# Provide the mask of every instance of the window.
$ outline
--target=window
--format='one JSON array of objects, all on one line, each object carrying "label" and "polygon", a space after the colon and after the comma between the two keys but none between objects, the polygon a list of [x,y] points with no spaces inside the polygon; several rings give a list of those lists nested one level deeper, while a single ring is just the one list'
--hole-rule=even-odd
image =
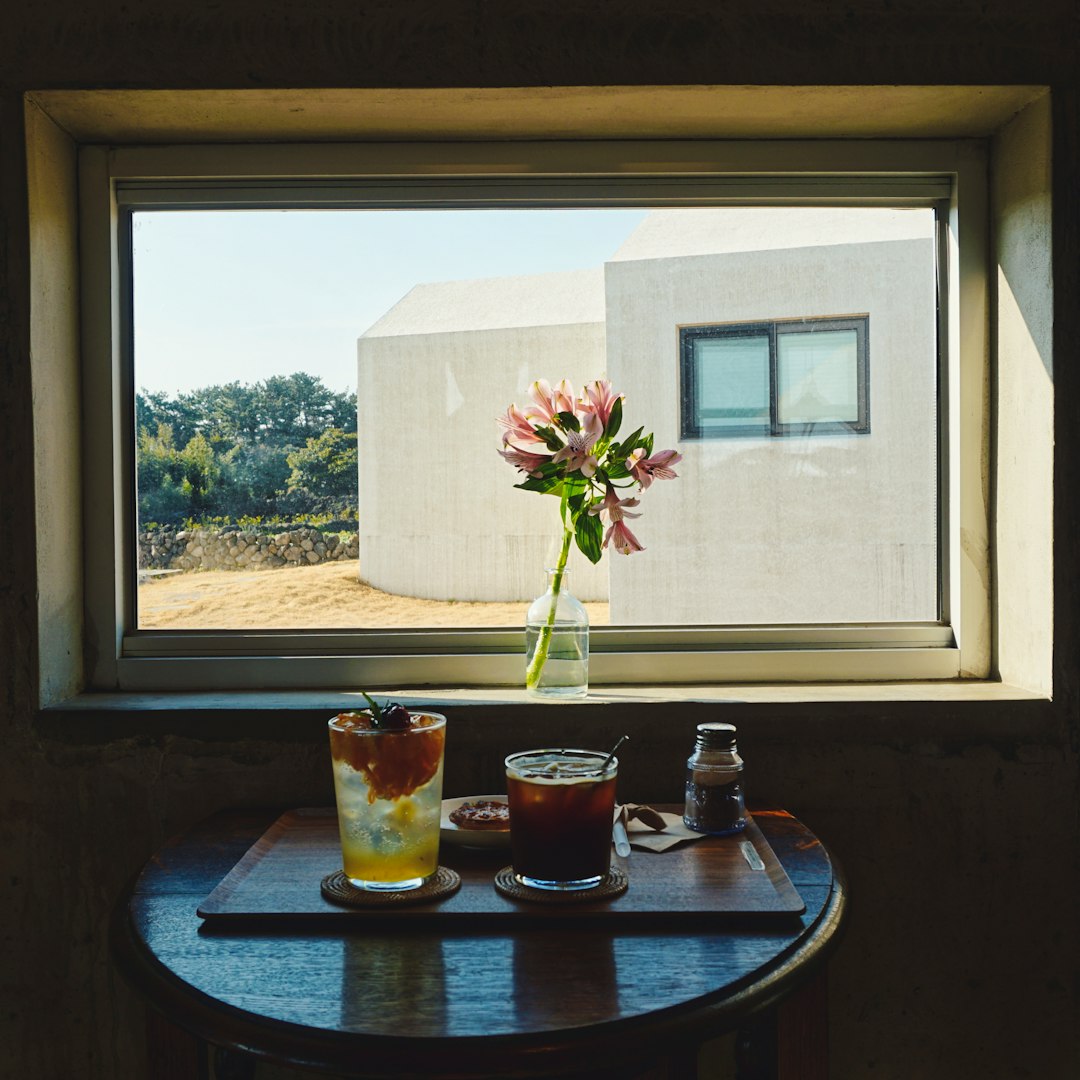
[{"label": "window", "polygon": [[[950,677],[958,672],[959,589],[953,527],[958,430],[947,407],[964,361],[953,330],[959,313],[957,231],[959,191],[981,183],[953,144],[867,144],[837,172],[828,147],[791,147],[788,172],[756,163],[752,146],[696,146],[689,176],[685,149],[650,146],[647,158],[627,157],[628,145],[592,146],[587,172],[576,172],[576,147],[516,147],[521,163],[493,159],[466,178],[445,147],[402,148],[204,148],[196,155],[166,147],[84,154],[84,235],[88,262],[104,264],[116,304],[88,303],[88,335],[100,385],[116,387],[109,414],[113,438],[90,439],[89,452],[104,456],[116,531],[90,552],[91,633],[98,662],[96,684],[147,688],[183,684],[193,676],[202,685],[519,685],[523,634],[518,626],[314,627],[304,629],[147,631],[139,626],[134,518],[135,478],[130,232],[136,214],[273,210],[494,211],[510,208],[629,208],[660,214],[776,208],[924,213],[931,221],[925,266],[918,288],[930,299],[918,379],[929,390],[918,405],[928,422],[919,478],[866,474],[889,496],[891,484],[908,487],[921,506],[919,557],[928,568],[917,590],[899,588],[884,550],[859,540],[857,528],[874,518],[848,488],[841,529],[825,526],[826,561],[814,554],[791,507],[813,505],[812,498],[760,515],[762,536],[780,542],[763,560],[761,543],[733,541],[731,523],[718,530],[689,531],[685,512],[656,513],[655,549],[671,538],[672,553],[630,579],[629,559],[610,560],[612,594],[630,598],[625,614],[593,634],[592,683]],[[736,323],[758,360],[757,398],[703,397],[705,410],[756,410],[763,429],[766,394],[769,434],[844,434],[868,428],[867,327],[864,315],[826,322],[776,319],[775,308]],[[643,253],[605,263],[604,303],[620,317],[606,320],[604,338],[609,375],[617,382],[616,363],[636,358],[643,423],[667,428],[663,443],[680,443],[679,363],[655,363],[676,326],[702,326],[702,316],[669,320],[643,334],[642,305],[620,299],[633,278],[637,293],[680,304],[669,284],[699,257],[689,239],[678,268]],[[822,568],[850,579],[854,558],[867,553],[881,561],[869,577],[878,593],[865,608],[829,609],[812,597],[802,607],[770,570],[810,558],[801,578],[821,577]],[[695,471],[694,491],[721,502],[733,523],[733,500],[717,488],[716,479],[750,475],[714,456],[708,446]],[[763,571],[754,612],[740,609],[719,590],[737,576],[721,568],[719,550],[750,572]],[[826,461],[808,456],[788,438],[789,451],[769,466],[792,473],[809,494]],[[444,362],[429,402],[448,415],[454,373]],[[452,522],[455,503],[421,487],[411,493]],[[667,601],[641,615],[631,604],[646,592],[643,582]],[[875,601],[918,594],[914,608],[892,612]],[[559,377],[569,346],[547,353],[548,377]],[[810,380],[824,387],[824,405],[796,392]],[[689,545],[698,551],[693,570],[679,552]],[[981,240],[973,229],[964,248],[977,254]],[[966,304],[981,296],[977,268]],[[728,342],[724,335],[701,334],[698,342]],[[107,220],[120,223],[115,233],[100,230]],[[409,535],[398,528],[399,551]],[[894,570],[905,581],[906,562]]]},{"label": "window", "polygon": [[782,436],[869,432],[867,315],[840,318],[818,318],[762,323],[680,328],[680,352],[682,384],[681,431],[683,439],[720,438],[736,436]]}]

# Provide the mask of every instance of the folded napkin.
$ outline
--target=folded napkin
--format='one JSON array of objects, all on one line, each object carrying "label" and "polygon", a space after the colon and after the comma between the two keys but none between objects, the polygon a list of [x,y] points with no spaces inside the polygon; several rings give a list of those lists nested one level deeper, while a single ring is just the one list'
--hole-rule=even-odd
[{"label": "folded napkin", "polygon": [[703,835],[684,826],[681,815],[659,812],[644,804],[625,804],[616,809],[616,816],[622,818],[631,847],[657,852],[661,852],[685,841],[701,839]]}]

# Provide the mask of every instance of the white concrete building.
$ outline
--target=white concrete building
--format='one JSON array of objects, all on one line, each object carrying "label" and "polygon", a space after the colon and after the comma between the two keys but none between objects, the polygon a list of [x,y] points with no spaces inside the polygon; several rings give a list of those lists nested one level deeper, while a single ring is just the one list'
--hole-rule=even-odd
[{"label": "white concrete building", "polygon": [[[441,599],[530,599],[543,587],[541,568],[559,532],[556,500],[514,490],[515,474],[495,453],[500,434],[494,420],[536,377],[568,378],[577,386],[605,374],[626,396],[624,433],[642,424],[656,433],[656,448],[676,447],[684,456],[677,482],[655,482],[642,498],[642,517],[630,524],[647,551],[628,558],[607,552],[595,569],[577,554],[571,586],[581,599],[610,599],[611,623],[781,623],[935,619],[937,615],[936,308],[932,217],[924,211],[747,209],[653,211],[604,266],[594,271],[418,286],[364,334],[359,343],[361,574],[386,591]],[[444,396],[429,393],[433,378],[446,386]],[[821,351],[833,339],[844,348]]]},{"label": "white concrete building", "polygon": [[[512,401],[522,402],[530,382],[557,373],[580,385],[599,376],[605,365],[603,268],[588,271],[417,286],[362,336],[358,348],[360,559],[362,579],[387,592],[443,600],[525,600],[544,591],[544,566],[553,561],[561,531],[557,499],[513,489],[522,476],[496,454],[502,433],[496,422]],[[571,588],[580,599],[606,600],[608,568],[603,562],[595,567],[575,551]]]}]

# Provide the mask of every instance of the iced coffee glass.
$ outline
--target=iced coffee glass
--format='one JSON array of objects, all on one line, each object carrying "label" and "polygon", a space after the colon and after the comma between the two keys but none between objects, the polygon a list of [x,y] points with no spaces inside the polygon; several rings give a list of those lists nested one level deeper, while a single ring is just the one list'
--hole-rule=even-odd
[{"label": "iced coffee glass", "polygon": [[610,868],[614,805],[618,760],[604,753],[575,749],[543,749],[512,754],[505,759],[514,879],[527,886],[547,890],[581,890],[598,886]]},{"label": "iced coffee glass", "polygon": [[380,727],[368,712],[343,713],[328,721],[344,872],[349,881],[358,888],[376,891],[412,890],[423,885],[437,870],[446,718],[438,713],[410,712],[408,726]]}]

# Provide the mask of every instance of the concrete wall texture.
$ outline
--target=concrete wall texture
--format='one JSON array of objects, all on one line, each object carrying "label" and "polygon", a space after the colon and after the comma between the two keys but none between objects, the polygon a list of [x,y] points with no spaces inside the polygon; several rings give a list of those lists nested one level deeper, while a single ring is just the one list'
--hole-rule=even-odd
[{"label": "concrete wall texture", "polygon": [[[227,694],[163,714],[144,698],[106,697],[85,711],[41,712],[38,698],[64,683],[63,657],[78,645],[79,607],[74,593],[39,615],[38,555],[21,535],[48,507],[35,501],[35,470],[48,467],[53,432],[34,427],[34,398],[53,393],[59,409],[77,374],[30,355],[30,327],[46,310],[30,262],[23,92],[51,88],[472,87],[763,84],[1032,84],[1052,87],[1053,172],[1033,176],[1023,214],[1044,214],[1048,183],[1054,197],[1052,244],[1011,246],[1022,215],[1008,216],[1005,302],[1024,307],[1024,272],[1053,274],[1054,322],[1031,325],[1028,359],[1001,389],[1031,405],[1030,380],[1047,381],[1047,338],[1053,338],[1056,450],[1032,476],[1031,514],[1048,513],[1051,469],[1056,566],[1038,555],[1030,581],[1010,584],[1006,610],[1028,609],[1027,591],[1038,588],[1053,643],[1053,699],[967,700],[897,690],[886,700],[756,705],[732,687],[732,705],[663,706],[639,700],[551,709],[460,704],[446,709],[458,731],[447,762],[448,795],[492,789],[499,755],[546,734],[557,740],[589,724],[599,740],[633,717],[647,751],[626,776],[637,799],[670,798],[694,721],[723,715],[738,724],[755,794],[783,802],[826,838],[847,872],[854,901],[848,933],[830,968],[832,1076],[838,1080],[951,1080],[958,1077],[1068,1079],[1078,1074],[1076,899],[1080,892],[1078,592],[1076,586],[1078,352],[1078,216],[1074,193],[1080,172],[1080,37],[1073,0],[973,0],[815,5],[790,0],[587,3],[326,0],[303,9],[282,0],[244,0],[214,8],[161,0],[136,5],[45,0],[7,8],[0,21],[0,543],[7,556],[0,567],[0,850],[4,855],[0,893],[0,1076],[24,1079],[140,1077],[145,1008],[111,968],[106,938],[110,907],[126,881],[168,837],[223,806],[330,803],[323,708],[290,711],[271,697],[247,712]],[[56,488],[57,513],[79,520],[66,490]],[[1002,556],[1029,543],[1022,530],[1005,536]],[[1004,471],[996,481],[1022,493],[1026,477]],[[1028,141],[1005,139],[994,153],[1023,154]]]},{"label": "concrete wall texture", "polygon": [[[930,239],[914,239],[609,262],[607,270],[609,376],[628,396],[628,414],[639,402],[656,428],[657,447],[676,446],[684,456],[677,482],[652,485],[643,500],[638,537],[649,550],[630,559],[610,558],[612,623],[781,623],[936,619],[935,494],[936,490],[934,296]],[[679,440],[680,388],[677,327],[868,313],[871,427],[868,435],[811,435],[794,437]]]},{"label": "concrete wall texture", "polygon": [[[603,279],[601,267],[582,271],[418,285],[362,335],[358,343],[358,397],[362,578],[377,588],[398,594],[445,600],[530,600],[546,588],[545,568],[556,560],[561,530],[557,500],[513,489],[522,476],[496,454],[499,430],[494,422],[512,402],[524,404],[526,388],[538,378],[568,378],[579,386],[597,377],[604,364]],[[581,600],[607,600],[606,571],[574,552],[569,585]],[[407,405],[407,424],[388,393]]]}]

